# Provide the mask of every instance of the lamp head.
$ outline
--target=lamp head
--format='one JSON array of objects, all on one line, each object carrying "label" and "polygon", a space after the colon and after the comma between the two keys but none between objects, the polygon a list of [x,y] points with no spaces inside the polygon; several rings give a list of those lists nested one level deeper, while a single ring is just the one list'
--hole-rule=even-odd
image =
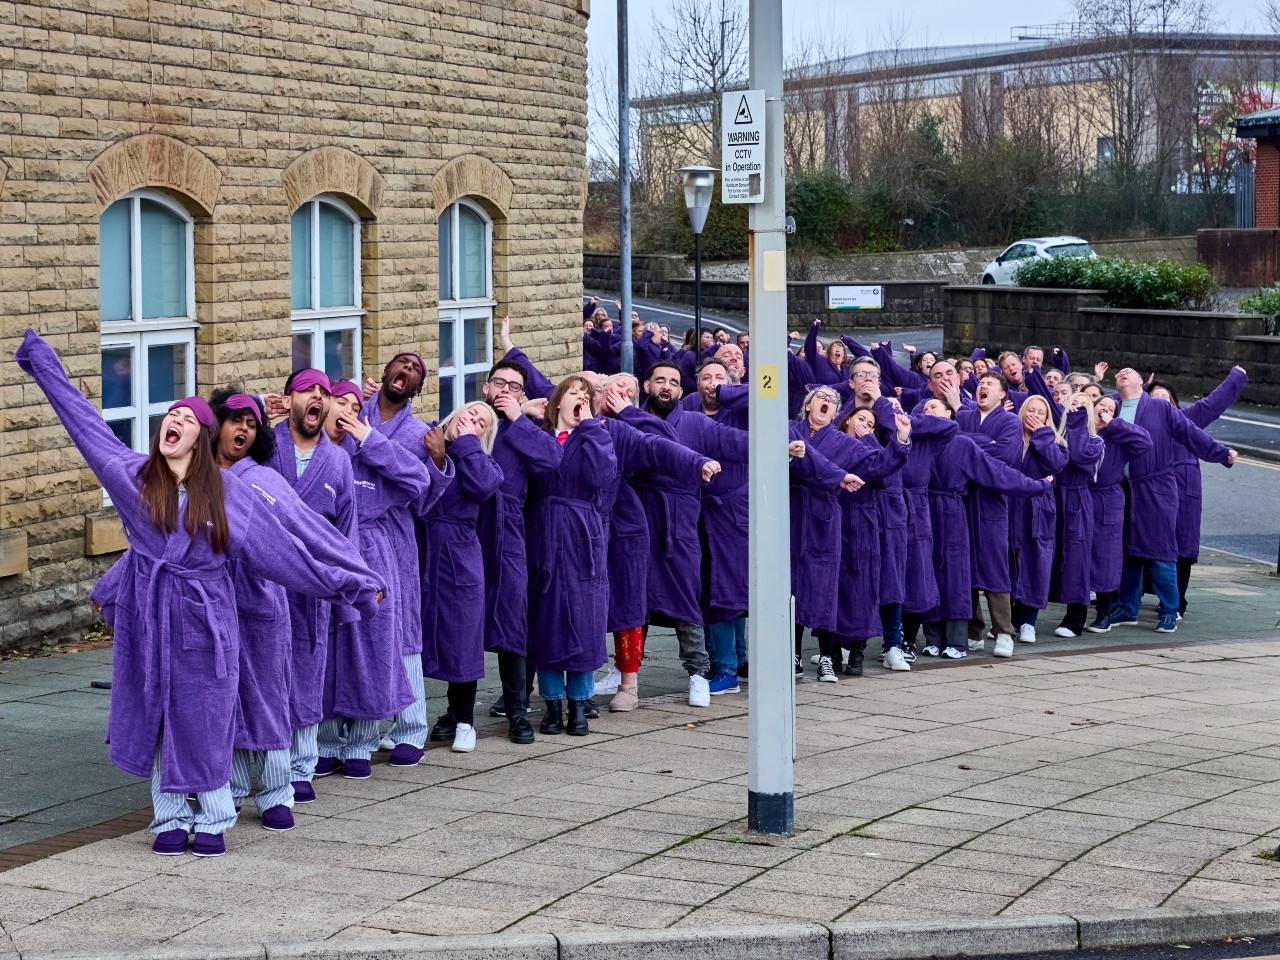
[{"label": "lamp head", "polygon": [[702,166],[691,166],[678,169],[683,181],[686,206],[688,210],[692,227],[695,234],[701,234],[706,221],[714,190],[717,168]]}]

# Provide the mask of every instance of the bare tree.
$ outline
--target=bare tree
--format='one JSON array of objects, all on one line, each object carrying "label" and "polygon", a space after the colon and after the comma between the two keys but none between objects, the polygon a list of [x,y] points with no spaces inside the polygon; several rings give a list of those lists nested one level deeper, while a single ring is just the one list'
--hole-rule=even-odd
[{"label": "bare tree", "polygon": [[840,81],[846,69],[851,44],[844,30],[833,22],[819,27],[794,40],[789,54],[785,90],[785,126],[784,147],[786,168],[789,176],[826,169],[844,170],[842,145],[848,144],[846,106],[850,89]]}]

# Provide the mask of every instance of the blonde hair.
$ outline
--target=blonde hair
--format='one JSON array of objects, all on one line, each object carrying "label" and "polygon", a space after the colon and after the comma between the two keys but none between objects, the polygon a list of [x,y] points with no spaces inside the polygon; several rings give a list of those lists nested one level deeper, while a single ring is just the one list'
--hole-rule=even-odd
[{"label": "blonde hair", "polygon": [[483,407],[489,414],[489,423],[482,433],[478,435],[484,454],[491,454],[496,440],[497,426],[497,413],[484,401],[471,401],[456,409],[445,418],[439,425],[440,429],[447,434],[450,424],[464,412],[473,407]]},{"label": "blonde hair", "polygon": [[1044,397],[1034,393],[1024,401],[1018,413],[1019,419],[1025,429],[1026,421],[1026,415],[1029,407],[1032,403],[1037,401],[1044,406],[1045,422],[1053,431],[1056,443],[1066,446],[1065,431],[1065,416],[1055,425],[1051,404]]},{"label": "blonde hair", "polygon": [[1087,394],[1082,391],[1078,391],[1069,396],[1064,413],[1063,422],[1065,425],[1066,414],[1070,412],[1078,398],[1083,399],[1087,417],[1088,432],[1090,436],[1097,436],[1094,405],[1092,400]]},{"label": "blonde hair", "polygon": [[630,391],[628,390],[630,401],[633,406],[638,406],[639,400],[639,380],[635,375],[627,373],[619,373],[605,378],[602,384],[602,388],[606,390],[618,382],[629,381],[636,386],[636,396],[630,396]]}]

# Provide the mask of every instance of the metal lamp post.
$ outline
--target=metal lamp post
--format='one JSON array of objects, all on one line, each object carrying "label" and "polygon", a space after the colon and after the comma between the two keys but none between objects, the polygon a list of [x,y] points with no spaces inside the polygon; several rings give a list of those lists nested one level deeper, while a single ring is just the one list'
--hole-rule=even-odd
[{"label": "metal lamp post", "polygon": [[677,170],[682,175],[686,205],[695,237],[694,318],[694,345],[695,355],[701,355],[701,236],[708,214],[714,188],[717,168],[704,166],[690,166]]}]

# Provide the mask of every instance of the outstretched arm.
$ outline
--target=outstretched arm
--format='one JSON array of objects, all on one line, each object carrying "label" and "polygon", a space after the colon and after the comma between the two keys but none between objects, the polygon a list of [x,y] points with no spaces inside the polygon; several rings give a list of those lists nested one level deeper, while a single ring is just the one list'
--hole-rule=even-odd
[{"label": "outstretched arm", "polygon": [[1184,408],[1180,408],[1183,415],[1202,430],[1206,428],[1224,414],[1238,399],[1248,381],[1247,375],[1243,368],[1237,366],[1232,369],[1225,380],[1208,395]]}]

